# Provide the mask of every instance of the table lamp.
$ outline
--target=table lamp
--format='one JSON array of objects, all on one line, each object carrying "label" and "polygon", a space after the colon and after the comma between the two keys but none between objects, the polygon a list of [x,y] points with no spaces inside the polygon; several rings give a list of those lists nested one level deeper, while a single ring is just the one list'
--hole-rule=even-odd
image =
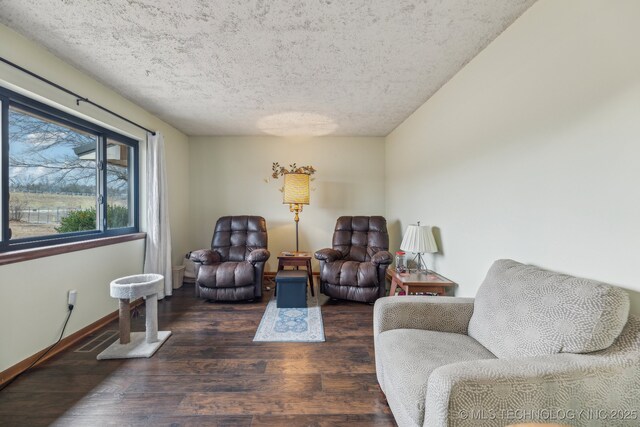
[{"label": "table lamp", "polygon": [[290,211],[295,213],[294,219],[296,227],[296,253],[299,249],[298,240],[298,232],[299,212],[302,212],[304,204],[309,205],[310,194],[309,187],[310,175],[302,173],[284,173],[284,180],[283,204],[289,204]]},{"label": "table lamp", "polygon": [[[417,272],[428,272],[426,264],[422,255],[424,253],[434,253],[438,251],[438,249],[432,230],[431,226],[421,226],[419,221],[417,225],[413,224],[409,225],[407,228],[399,249],[409,252],[417,253],[413,260],[417,259]],[[422,267],[424,264],[424,270]]]}]

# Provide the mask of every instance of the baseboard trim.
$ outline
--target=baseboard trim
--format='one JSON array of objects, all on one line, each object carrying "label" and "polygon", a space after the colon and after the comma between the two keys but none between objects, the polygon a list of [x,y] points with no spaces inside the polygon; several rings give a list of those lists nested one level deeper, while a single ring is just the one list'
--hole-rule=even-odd
[{"label": "baseboard trim", "polygon": [[[87,336],[100,329],[118,318],[118,309],[100,319],[62,339],[58,345],[54,348],[34,366],[39,365],[69,348]],[[44,349],[1,372],[0,373],[0,387],[15,377],[23,372],[39,357],[46,352],[48,347]],[[141,298],[131,303],[131,309],[143,304],[144,300]]]}]

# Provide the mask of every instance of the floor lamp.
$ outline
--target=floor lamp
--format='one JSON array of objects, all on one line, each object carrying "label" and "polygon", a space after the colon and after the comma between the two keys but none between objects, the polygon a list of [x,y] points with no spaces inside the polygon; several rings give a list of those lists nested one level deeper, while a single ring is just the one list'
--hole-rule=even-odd
[{"label": "floor lamp", "polygon": [[[430,226],[421,226],[419,221],[416,226],[414,223],[408,226],[399,249],[409,252],[416,253],[417,263],[417,272],[429,272],[422,256],[423,253],[434,253],[438,251],[438,248]],[[422,267],[424,264],[424,270]]]},{"label": "floor lamp", "polygon": [[308,174],[300,173],[285,173],[284,179],[283,204],[289,204],[290,211],[295,213],[294,219],[296,228],[296,252],[299,252],[298,226],[299,218],[299,214],[303,209],[303,205],[308,205],[310,197],[309,186],[310,177]]}]

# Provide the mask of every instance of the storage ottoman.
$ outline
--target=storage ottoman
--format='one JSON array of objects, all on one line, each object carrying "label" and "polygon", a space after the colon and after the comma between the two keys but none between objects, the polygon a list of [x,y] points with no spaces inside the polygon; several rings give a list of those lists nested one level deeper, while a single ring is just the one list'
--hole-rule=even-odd
[{"label": "storage ottoman", "polygon": [[276,276],[276,280],[277,308],[306,308],[306,297],[308,276],[306,270],[280,270]]}]

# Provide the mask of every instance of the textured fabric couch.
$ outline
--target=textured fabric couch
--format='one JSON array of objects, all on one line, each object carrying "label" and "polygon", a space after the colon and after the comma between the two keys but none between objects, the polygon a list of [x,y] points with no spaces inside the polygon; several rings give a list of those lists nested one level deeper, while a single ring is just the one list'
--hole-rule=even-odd
[{"label": "textured fabric couch", "polygon": [[262,289],[264,266],[270,255],[267,246],[268,238],[265,218],[258,216],[226,216],[218,219],[215,228],[212,240],[211,249],[205,249],[194,251],[190,254],[190,259],[196,263],[196,293],[203,298],[210,300],[235,301],[253,299],[262,295]]},{"label": "textured fabric couch", "polygon": [[509,260],[498,260],[490,269],[475,298],[407,296],[387,297],[378,300],[374,308],[374,331],[377,378],[399,426],[501,426],[526,422],[555,422],[576,426],[639,426],[640,420],[640,318],[629,315],[629,295],[622,289],[599,282],[577,278]]},{"label": "textured fabric couch", "polygon": [[326,248],[315,252],[315,258],[320,261],[320,286],[321,292],[333,298],[351,300],[371,303],[386,294],[386,269],[392,261],[391,255],[388,251],[389,241],[385,218],[381,216],[345,216],[338,218],[333,236],[332,248]]}]

